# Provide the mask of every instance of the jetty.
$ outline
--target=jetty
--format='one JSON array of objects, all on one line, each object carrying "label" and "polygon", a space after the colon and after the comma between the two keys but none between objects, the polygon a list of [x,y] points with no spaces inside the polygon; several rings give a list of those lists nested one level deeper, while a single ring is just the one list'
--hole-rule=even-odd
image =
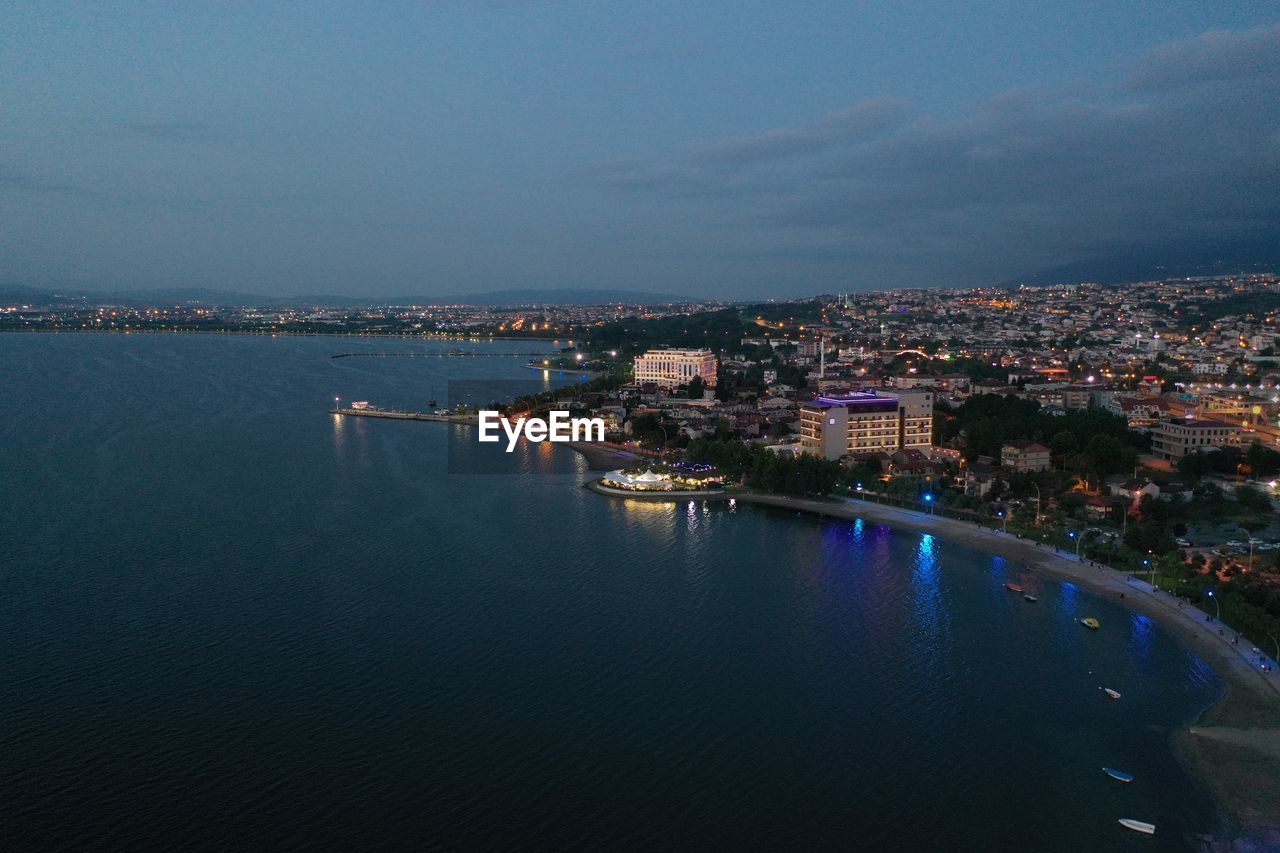
[{"label": "jetty", "polygon": [[336,407],[330,410],[330,414],[344,416],[366,417],[379,418],[473,424],[477,422],[475,416],[471,415],[450,414],[433,412],[415,412],[384,409],[373,407]]},{"label": "jetty", "polygon": [[352,357],[430,357],[444,358],[455,357],[519,357],[542,356],[547,354],[536,352],[487,351],[453,349],[446,351],[416,351],[394,352],[385,351],[369,352],[344,352],[331,355],[330,359],[336,359]]}]

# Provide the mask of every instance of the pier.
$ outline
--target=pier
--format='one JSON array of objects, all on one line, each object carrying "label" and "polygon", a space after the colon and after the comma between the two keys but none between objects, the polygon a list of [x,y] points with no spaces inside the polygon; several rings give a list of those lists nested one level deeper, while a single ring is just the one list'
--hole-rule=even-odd
[{"label": "pier", "polygon": [[428,412],[414,412],[391,410],[369,407],[358,408],[346,407],[337,407],[330,410],[329,414],[347,416],[442,422],[470,424],[476,424],[476,418],[471,415],[463,415]]},{"label": "pier", "polygon": [[506,351],[502,352],[457,350],[447,351],[423,351],[401,352],[386,351],[370,352],[347,352],[330,355],[331,360],[350,357],[505,357],[540,357],[547,354],[536,352],[518,352]]}]

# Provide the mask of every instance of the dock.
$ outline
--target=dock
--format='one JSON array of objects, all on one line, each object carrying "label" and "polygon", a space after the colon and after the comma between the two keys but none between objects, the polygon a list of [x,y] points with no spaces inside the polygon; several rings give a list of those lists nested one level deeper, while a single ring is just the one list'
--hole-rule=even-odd
[{"label": "dock", "polygon": [[356,408],[346,407],[338,407],[330,410],[330,414],[346,416],[365,417],[454,423],[471,424],[476,423],[476,417],[469,415],[461,415],[430,412],[415,412],[392,410],[369,407]]},{"label": "dock", "polygon": [[455,349],[447,351],[408,351],[344,352],[330,355],[330,359],[337,359],[353,357],[378,357],[382,358],[397,357],[441,358],[462,357],[518,357],[543,356],[547,354],[536,352],[503,352],[472,350],[459,350]]}]

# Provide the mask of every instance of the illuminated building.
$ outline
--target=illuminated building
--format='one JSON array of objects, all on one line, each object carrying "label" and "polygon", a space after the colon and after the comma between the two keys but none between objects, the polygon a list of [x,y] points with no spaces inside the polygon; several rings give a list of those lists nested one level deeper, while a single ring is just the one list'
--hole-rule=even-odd
[{"label": "illuminated building", "polygon": [[654,383],[661,388],[675,388],[687,384],[695,377],[700,377],[707,387],[715,387],[717,378],[717,358],[710,349],[652,349],[634,359],[634,381],[638,384]]},{"label": "illuminated building", "polygon": [[883,394],[872,391],[861,391],[838,396],[820,396],[800,407],[801,444],[805,452],[833,460],[849,454],[891,452],[913,448],[928,452],[932,443],[933,392],[904,392],[896,394]]}]

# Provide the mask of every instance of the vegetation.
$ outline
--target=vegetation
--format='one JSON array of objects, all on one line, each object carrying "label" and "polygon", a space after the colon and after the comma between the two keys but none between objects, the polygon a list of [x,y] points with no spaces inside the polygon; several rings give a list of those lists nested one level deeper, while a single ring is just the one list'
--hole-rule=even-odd
[{"label": "vegetation", "polygon": [[833,491],[846,472],[839,463],[808,455],[793,458],[776,453],[756,444],[748,445],[736,440],[726,439],[699,439],[689,443],[686,454],[688,461],[712,464],[723,473],[728,481],[741,481],[751,488],[794,495],[825,495]]},{"label": "vegetation", "polygon": [[1280,453],[1254,442],[1246,449],[1231,447],[1186,455],[1177,463],[1178,470],[1193,481],[1212,474],[1234,476],[1242,474],[1257,477],[1273,477],[1280,473]]},{"label": "vegetation", "polygon": [[1046,444],[1052,450],[1055,466],[1079,471],[1089,480],[1097,481],[1114,474],[1130,472],[1136,467],[1139,449],[1125,419],[1097,409],[1074,411],[1058,416],[1046,414],[1035,400],[993,394],[980,394],[972,397],[951,413],[939,406],[934,417],[941,444],[960,437],[965,458],[972,461],[983,455],[999,460],[1002,446],[1008,441],[1025,438]]}]

